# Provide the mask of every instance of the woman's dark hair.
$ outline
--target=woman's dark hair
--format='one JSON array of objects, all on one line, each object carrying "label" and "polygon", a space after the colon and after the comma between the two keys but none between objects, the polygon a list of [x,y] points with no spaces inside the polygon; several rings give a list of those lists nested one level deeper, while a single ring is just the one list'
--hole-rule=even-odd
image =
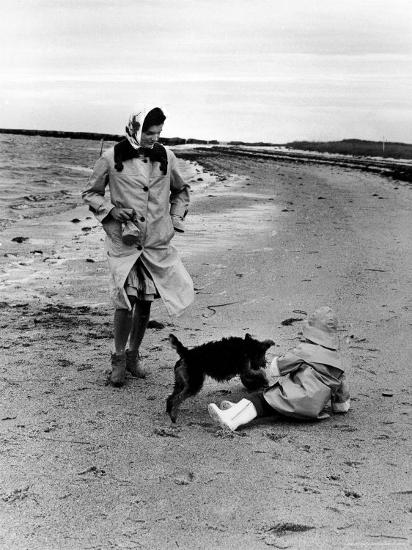
[{"label": "woman's dark hair", "polygon": [[163,112],[159,107],[156,107],[149,111],[146,116],[143,123],[142,132],[144,132],[149,128],[152,126],[157,125],[163,124],[166,118],[166,117]]}]

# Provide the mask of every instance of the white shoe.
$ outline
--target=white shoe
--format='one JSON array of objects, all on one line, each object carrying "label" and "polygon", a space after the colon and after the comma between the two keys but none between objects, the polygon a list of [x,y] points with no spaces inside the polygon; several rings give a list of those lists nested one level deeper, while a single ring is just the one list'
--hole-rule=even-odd
[{"label": "white shoe", "polygon": [[257,417],[257,412],[255,407],[252,402],[246,399],[242,399],[241,401],[235,404],[226,410],[221,410],[216,404],[212,403],[208,405],[208,412],[212,419],[225,429],[228,429],[234,431],[240,426],[248,423]]},{"label": "white shoe", "polygon": [[221,410],[225,410],[230,409],[233,405],[234,407],[235,403],[228,400],[225,400],[221,402],[220,407]]},{"label": "white shoe", "polygon": [[350,407],[350,399],[348,399],[344,402],[332,402],[332,409],[334,413],[345,413],[349,411]]}]

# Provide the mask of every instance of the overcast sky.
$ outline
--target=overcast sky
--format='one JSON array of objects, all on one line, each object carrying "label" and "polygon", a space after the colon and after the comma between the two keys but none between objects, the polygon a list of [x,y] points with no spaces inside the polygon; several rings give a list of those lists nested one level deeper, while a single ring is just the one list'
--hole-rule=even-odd
[{"label": "overcast sky", "polygon": [[163,135],[210,139],[284,142],[296,139],[330,139],[355,138],[412,142],[412,0],[173,0],[2,0],[0,28],[0,127],[90,131],[122,133],[129,113],[143,104],[163,107],[168,116]]}]

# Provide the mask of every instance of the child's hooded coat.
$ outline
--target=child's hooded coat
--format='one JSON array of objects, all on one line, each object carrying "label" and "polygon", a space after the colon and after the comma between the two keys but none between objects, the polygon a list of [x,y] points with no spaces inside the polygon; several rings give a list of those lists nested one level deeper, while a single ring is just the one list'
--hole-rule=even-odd
[{"label": "child's hooded coat", "polygon": [[349,395],[345,381],[344,370],[339,352],[312,343],[302,343],[282,357],[278,357],[277,364],[281,376],[276,383],[265,391],[263,395],[268,404],[276,411],[284,415],[301,419],[323,419],[329,416],[321,412],[331,399],[334,403],[344,403],[348,401]]}]

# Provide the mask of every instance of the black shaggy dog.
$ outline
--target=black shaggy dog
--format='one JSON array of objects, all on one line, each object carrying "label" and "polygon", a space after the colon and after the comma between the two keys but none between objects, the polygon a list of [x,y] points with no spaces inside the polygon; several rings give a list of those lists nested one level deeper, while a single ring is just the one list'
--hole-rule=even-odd
[{"label": "black shaggy dog", "polygon": [[237,337],[224,338],[220,341],[210,342],[188,350],[174,335],[170,333],[169,340],[180,357],[174,367],[175,383],[173,392],[167,399],[167,410],[172,422],[176,422],[179,407],[184,400],[200,391],[207,375],[218,381],[227,381],[238,374],[244,386],[249,390],[256,390],[268,386],[268,381],[263,369],[266,367],[265,354],[268,348],[275,344],[272,340],[258,341],[247,333],[244,339]]}]

